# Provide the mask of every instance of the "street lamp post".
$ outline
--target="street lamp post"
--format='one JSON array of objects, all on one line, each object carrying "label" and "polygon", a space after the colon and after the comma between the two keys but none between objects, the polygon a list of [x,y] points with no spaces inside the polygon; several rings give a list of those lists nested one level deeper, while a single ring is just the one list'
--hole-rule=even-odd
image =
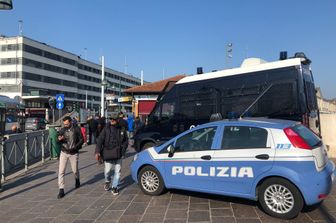
[{"label": "street lamp post", "polygon": [[104,116],[105,109],[104,106],[104,100],[105,102],[104,97],[105,86],[106,84],[105,77],[104,72],[105,74],[104,69],[104,56],[102,56],[101,59],[102,67],[102,71],[101,86],[101,114],[100,112],[101,116]]},{"label": "street lamp post", "polygon": [[[122,100],[120,99],[121,97],[121,76],[119,76],[119,100]],[[121,101],[119,101],[119,114],[121,111]]]}]

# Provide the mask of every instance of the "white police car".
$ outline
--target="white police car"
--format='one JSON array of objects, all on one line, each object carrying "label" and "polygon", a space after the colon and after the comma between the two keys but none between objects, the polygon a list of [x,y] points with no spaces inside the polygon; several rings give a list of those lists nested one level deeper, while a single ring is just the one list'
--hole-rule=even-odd
[{"label": "white police car", "polygon": [[132,164],[132,176],[145,194],[154,195],[159,195],[167,188],[172,188],[240,197],[259,201],[265,212],[276,217],[288,219],[292,218],[299,214],[304,204],[311,205],[318,203],[327,197],[331,189],[334,178],[335,164],[328,159],[324,144],[316,135],[304,126],[296,122],[270,119],[245,119],[232,121],[219,121],[198,126],[179,135],[162,145],[150,148],[136,155]]}]

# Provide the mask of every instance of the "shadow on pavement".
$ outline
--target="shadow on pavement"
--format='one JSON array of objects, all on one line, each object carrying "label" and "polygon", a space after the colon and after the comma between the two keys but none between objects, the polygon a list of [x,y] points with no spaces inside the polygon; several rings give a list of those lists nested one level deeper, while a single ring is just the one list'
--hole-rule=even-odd
[{"label": "shadow on pavement", "polygon": [[[19,194],[30,190],[38,187],[46,183],[48,183],[57,179],[57,177],[50,179],[34,185],[23,189],[14,193],[8,195],[0,198],[0,201],[15,196]],[[54,172],[50,172],[52,171],[48,172],[48,174],[40,173],[42,174],[36,174],[39,178],[52,174],[56,173]],[[6,184],[4,187],[5,190],[8,189]],[[29,180],[29,179],[30,178],[26,179]]]},{"label": "shadow on pavement", "polygon": [[252,206],[257,206],[258,204],[258,202],[251,200],[240,198],[234,197],[230,197],[219,195],[209,194],[205,193],[201,193],[189,191],[179,190],[173,189],[168,191],[171,193],[194,197],[206,199],[210,199],[210,200],[226,202],[230,203],[234,203]]},{"label": "shadow on pavement", "polygon": [[120,188],[120,190],[122,190],[133,184],[134,182],[131,176],[132,175],[129,175],[121,179]]}]

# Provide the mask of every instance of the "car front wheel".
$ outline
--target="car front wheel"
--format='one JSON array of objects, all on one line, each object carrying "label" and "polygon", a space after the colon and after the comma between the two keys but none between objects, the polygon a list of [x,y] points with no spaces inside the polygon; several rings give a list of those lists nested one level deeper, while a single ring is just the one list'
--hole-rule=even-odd
[{"label": "car front wheel", "polygon": [[259,200],[260,204],[266,213],[272,216],[279,218],[286,219],[290,219],[295,217],[299,214],[302,209],[304,204],[303,199],[299,190],[293,184],[286,180],[281,178],[269,178],[262,183],[259,189]]},{"label": "car front wheel", "polygon": [[160,195],[165,189],[164,183],[162,178],[158,170],[155,168],[151,166],[146,166],[140,170],[138,177],[138,183],[141,189],[145,194],[152,195],[157,196],[155,195]]}]

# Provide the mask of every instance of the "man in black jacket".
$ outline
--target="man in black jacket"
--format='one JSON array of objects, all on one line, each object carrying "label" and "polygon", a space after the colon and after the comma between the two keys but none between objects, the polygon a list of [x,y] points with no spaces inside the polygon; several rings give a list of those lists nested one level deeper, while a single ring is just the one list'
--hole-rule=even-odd
[{"label": "man in black jacket", "polygon": [[80,180],[79,176],[78,163],[79,151],[81,148],[84,141],[79,127],[72,124],[72,120],[70,116],[66,116],[63,120],[64,127],[60,131],[58,137],[58,141],[61,145],[61,152],[59,160],[59,171],[58,180],[59,190],[58,199],[63,198],[65,194],[64,193],[64,178],[67,162],[69,159],[71,166],[72,170],[75,176],[75,186],[76,188],[80,187]]},{"label": "man in black jacket", "polygon": [[121,168],[122,158],[124,155],[128,146],[128,140],[127,133],[125,129],[120,127],[117,122],[117,116],[111,116],[111,123],[106,125],[106,126],[101,133],[98,138],[95,153],[95,157],[97,161],[104,160],[105,166],[104,172],[105,178],[105,183],[104,188],[107,192],[111,187],[111,179],[112,169],[115,165],[114,171],[114,175],[112,183],[112,195],[118,195],[118,186],[120,179]]}]

